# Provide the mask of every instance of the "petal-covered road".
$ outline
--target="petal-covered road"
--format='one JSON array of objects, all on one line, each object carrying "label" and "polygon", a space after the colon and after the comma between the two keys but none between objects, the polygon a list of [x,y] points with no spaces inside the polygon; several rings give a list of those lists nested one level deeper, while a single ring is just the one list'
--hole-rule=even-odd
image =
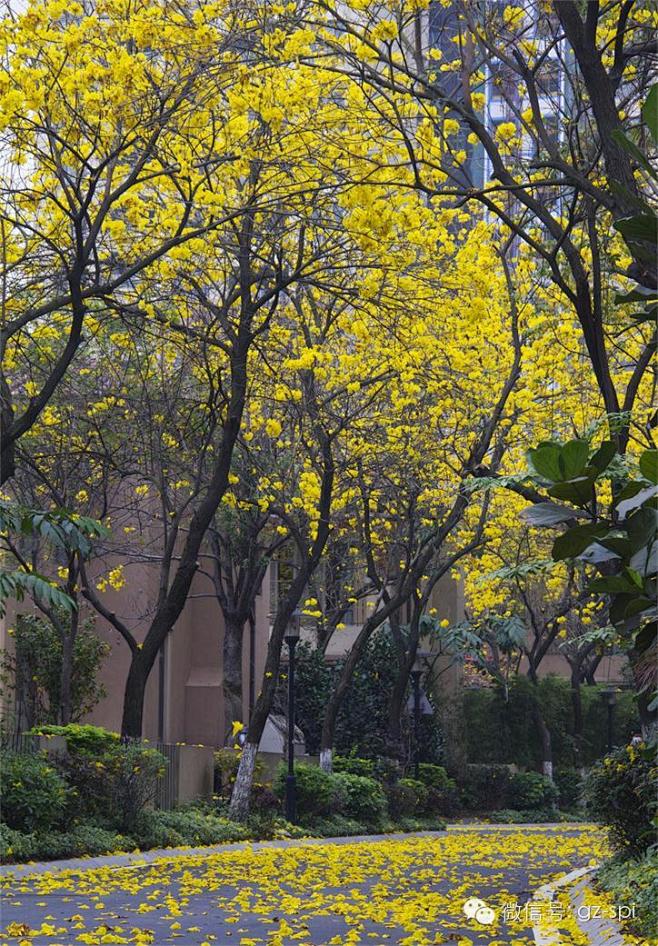
[{"label": "petal-covered road", "polygon": [[[0,942],[4,946],[74,946],[78,944],[132,943],[192,946],[269,946],[371,944],[478,946],[529,946],[534,942],[527,902],[532,892],[552,878],[600,860],[607,851],[604,834],[593,826],[499,829],[482,827],[426,836],[398,836],[375,841],[261,846],[212,854],[160,859],[148,865],[46,873],[15,880],[4,878]],[[477,914],[490,923],[464,913],[464,903],[473,897],[484,901],[490,910]]]}]

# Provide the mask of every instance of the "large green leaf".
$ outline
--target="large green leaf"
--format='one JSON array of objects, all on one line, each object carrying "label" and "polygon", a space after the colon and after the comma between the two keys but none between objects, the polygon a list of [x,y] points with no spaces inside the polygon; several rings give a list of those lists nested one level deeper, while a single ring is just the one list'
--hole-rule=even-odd
[{"label": "large green leaf", "polygon": [[561,472],[561,480],[571,480],[579,476],[582,472],[587,464],[589,453],[589,445],[587,441],[581,440],[574,440],[565,444],[560,451],[558,460]]},{"label": "large green leaf", "polygon": [[658,146],[658,82],[652,86],[642,107],[641,112],[643,120],[647,126],[654,141]]},{"label": "large green leaf", "polygon": [[529,451],[528,455],[530,463],[538,475],[551,482],[558,482],[563,478],[559,461],[560,455],[560,446],[555,444],[549,444],[547,443]]},{"label": "large green leaf", "polygon": [[561,561],[579,556],[597,538],[605,536],[608,530],[607,525],[593,524],[573,526],[555,539],[552,549],[553,558],[557,561]]},{"label": "large green leaf", "polygon": [[569,507],[549,502],[542,502],[529,507],[524,508],[521,513],[522,518],[529,524],[538,527],[549,527],[565,523],[571,521],[579,515],[579,511]]},{"label": "large green leaf", "polygon": [[616,444],[612,441],[604,441],[591,457],[588,462],[588,466],[593,468],[600,474],[606,469],[614,458],[617,452]]},{"label": "large green leaf", "polygon": [[614,223],[614,227],[618,230],[627,241],[639,241],[650,243],[653,247],[658,241],[658,219],[655,215],[643,214],[639,214],[634,216],[620,219]]},{"label": "large green leaf", "polygon": [[658,484],[658,450],[654,449],[644,451],[640,458],[639,465],[643,476],[654,484]]},{"label": "large green leaf", "polygon": [[593,493],[594,479],[587,477],[579,477],[565,482],[556,484],[548,488],[548,493],[555,498],[569,501],[580,506],[585,506],[593,500]]}]

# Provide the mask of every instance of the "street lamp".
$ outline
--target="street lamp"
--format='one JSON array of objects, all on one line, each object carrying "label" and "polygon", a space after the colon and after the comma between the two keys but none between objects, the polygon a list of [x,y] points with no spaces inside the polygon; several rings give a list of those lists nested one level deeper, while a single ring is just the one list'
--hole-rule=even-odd
[{"label": "street lamp", "polygon": [[412,679],[413,691],[414,740],[414,779],[419,780],[420,750],[420,728],[421,706],[421,694],[420,681],[423,671],[423,665],[422,660],[426,655],[418,651],[410,673]]},{"label": "street lamp", "polygon": [[296,782],[294,768],[295,702],[295,651],[300,635],[301,614],[299,609],[295,609],[289,620],[285,637],[289,655],[288,680],[288,718],[287,722],[288,754],[288,771],[286,781],[285,807],[286,813],[286,819],[291,823],[296,823]]},{"label": "street lamp", "polygon": [[607,750],[609,755],[612,751],[613,747],[614,716],[614,712],[616,701],[616,690],[610,686],[601,691],[601,696],[607,708]]}]

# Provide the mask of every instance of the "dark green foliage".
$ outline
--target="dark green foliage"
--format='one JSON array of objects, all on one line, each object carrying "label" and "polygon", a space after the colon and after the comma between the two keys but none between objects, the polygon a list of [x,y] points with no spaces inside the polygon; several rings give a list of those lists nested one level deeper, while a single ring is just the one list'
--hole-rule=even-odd
[{"label": "dark green foliage", "polygon": [[[397,676],[397,659],[394,645],[388,628],[384,626],[373,634],[357,667],[338,715],[335,738],[335,749],[338,754],[374,760],[385,756],[389,750],[388,741],[388,718],[390,694]],[[343,663],[328,664],[321,653],[302,642],[297,650],[296,722],[304,733],[307,751],[312,755],[319,753],[322,721],[325,707]],[[440,763],[442,756],[442,739],[435,720],[431,715],[421,719],[420,741],[423,761]],[[284,712],[286,705],[286,686],[279,685],[275,704],[280,712]],[[403,742],[410,747],[412,726],[406,713],[403,719]]]},{"label": "dark green foliage", "polygon": [[419,805],[419,797],[414,785],[414,780],[400,779],[401,780],[385,785],[385,791],[390,815],[396,822],[400,822],[403,818],[412,816],[417,812]]},{"label": "dark green foliage", "polygon": [[[158,778],[164,773],[167,762],[160,752],[141,743],[122,743],[111,733],[92,727],[77,727],[78,730],[89,731],[72,733],[67,740],[68,752],[56,758],[56,764],[61,774],[76,793],[75,809],[81,816],[102,820],[111,826],[124,830],[131,830],[140,813],[155,800]],[[104,746],[103,751],[91,752],[90,745]]]},{"label": "dark green foliage", "polygon": [[576,769],[557,769],[554,774],[554,778],[559,794],[559,806],[563,809],[573,809],[577,808],[582,804],[583,798],[583,780]]},{"label": "dark green foliage", "polygon": [[582,822],[587,820],[582,813],[556,811],[556,809],[528,809],[524,810],[510,809],[502,809],[492,814],[489,820],[494,823],[511,824],[537,824],[563,822]]},{"label": "dark green foliage", "polygon": [[558,797],[558,788],[545,776],[536,772],[515,773],[510,780],[508,791],[507,800],[511,807],[518,810],[549,809],[553,808]]},{"label": "dark green foliage", "polygon": [[509,794],[511,775],[509,768],[505,765],[495,764],[469,764],[465,768],[460,778],[461,799],[465,808],[475,811],[491,811],[505,807]]},{"label": "dark green foliage", "polygon": [[244,839],[250,835],[246,826],[237,824],[212,812],[191,808],[185,808],[171,811],[157,811],[149,810],[142,812],[136,821],[132,832],[141,849],[189,845],[208,845]]},{"label": "dark green foliage", "polygon": [[[530,769],[539,768],[542,760],[541,740],[533,718],[533,705],[538,701],[542,714],[551,733],[554,765],[558,768],[571,768],[575,765],[573,726],[569,680],[549,674],[535,685],[523,676],[512,681],[506,701],[503,689],[497,687],[466,690],[464,694],[468,760],[473,763],[504,763]],[[604,686],[581,686],[584,722],[583,745],[583,764],[589,765],[604,755],[607,749],[607,718],[601,695]],[[635,696],[630,690],[618,692],[614,715],[614,744],[626,744],[640,727]]]},{"label": "dark green foliage", "polygon": [[630,746],[619,749],[595,765],[588,774],[585,786],[586,799],[592,816],[609,826],[612,840],[620,852],[630,856],[643,854],[656,840],[656,820],[658,793],[658,769],[656,765],[655,748],[642,745],[638,747]]},{"label": "dark green foliage", "polygon": [[4,862],[23,862],[33,860],[47,860],[130,851],[136,847],[136,840],[132,837],[125,836],[92,824],[81,824],[67,831],[59,832],[41,830],[35,833],[23,833],[11,830],[0,824],[0,859]]},{"label": "dark green foliage", "polygon": [[658,849],[640,858],[622,861],[615,859],[605,864],[597,875],[597,883],[605,890],[612,894],[614,902],[618,904],[636,904],[635,917],[631,922],[631,932],[647,942],[653,941],[658,935]]},{"label": "dark green foliage", "polygon": [[[297,809],[299,816],[321,816],[330,814],[333,794],[332,776],[315,765],[301,762],[295,765]],[[287,768],[282,764],[277,771],[273,785],[273,789],[278,798],[283,799],[285,795]]]},{"label": "dark green foliage", "polygon": [[0,809],[1,820],[10,827],[27,833],[48,827],[55,828],[63,823],[69,799],[69,791],[65,782],[52,765],[42,757],[37,755],[22,755],[11,753],[3,753],[0,762],[2,785],[2,803]]},{"label": "dark green foliage", "polygon": [[[63,639],[54,624],[43,617],[33,614],[18,615],[16,622],[13,652],[6,651],[2,656],[0,666],[3,682],[8,689],[15,692],[23,706],[29,725],[56,723],[61,719],[61,685],[63,661]],[[97,681],[100,668],[111,648],[94,633],[94,620],[90,618],[80,624],[75,637],[71,669],[71,718],[76,721],[91,711],[105,694],[104,686]],[[68,612],[59,608],[56,616],[62,627],[70,629],[71,618]]]},{"label": "dark green foliage", "polygon": [[331,775],[332,787],[332,811],[346,817],[370,826],[381,826],[387,814],[387,803],[384,791],[380,783],[371,778],[346,772],[338,772]]},{"label": "dark green foliage", "polygon": [[421,763],[419,767],[419,779],[426,786],[428,794],[426,805],[427,812],[448,816],[454,814],[459,806],[459,800],[456,782],[448,776],[444,768],[436,765]]},{"label": "dark green foliage", "polygon": [[398,785],[401,788],[407,793],[405,797],[409,799],[410,805],[407,809],[402,811],[401,814],[406,815],[412,815],[426,813],[429,794],[428,788],[422,781],[407,777],[399,780]]}]

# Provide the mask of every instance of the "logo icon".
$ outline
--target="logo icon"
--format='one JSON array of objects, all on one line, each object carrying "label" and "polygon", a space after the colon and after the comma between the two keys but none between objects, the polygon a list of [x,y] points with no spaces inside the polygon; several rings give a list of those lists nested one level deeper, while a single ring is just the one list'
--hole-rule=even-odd
[{"label": "logo icon", "polygon": [[482,900],[478,898],[472,897],[467,900],[463,906],[463,911],[468,919],[472,919],[481,925],[490,925],[496,920],[496,912]]}]

